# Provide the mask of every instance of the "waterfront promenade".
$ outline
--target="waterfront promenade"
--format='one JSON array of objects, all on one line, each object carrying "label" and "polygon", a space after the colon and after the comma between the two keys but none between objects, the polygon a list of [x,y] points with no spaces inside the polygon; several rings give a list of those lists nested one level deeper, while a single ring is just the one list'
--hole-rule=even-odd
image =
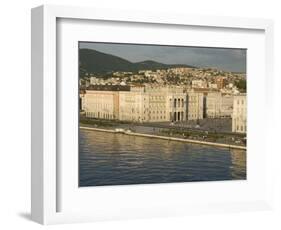
[{"label": "waterfront promenade", "polygon": [[224,148],[235,149],[246,150],[246,146],[235,145],[229,144],[220,143],[197,140],[194,140],[186,138],[182,138],[165,136],[160,135],[143,133],[133,132],[132,131],[118,128],[114,129],[96,128],[97,127],[81,126],[80,124],[80,129],[87,130],[97,131],[101,132],[118,133],[124,134],[127,135],[144,137],[151,138],[156,138],[164,140],[173,141],[177,141],[189,143],[193,144],[197,144],[206,145]]}]

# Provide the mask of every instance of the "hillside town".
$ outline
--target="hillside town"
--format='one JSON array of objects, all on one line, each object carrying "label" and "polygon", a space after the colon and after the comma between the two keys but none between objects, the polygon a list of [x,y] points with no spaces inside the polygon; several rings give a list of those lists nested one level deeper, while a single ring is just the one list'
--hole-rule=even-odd
[{"label": "hillside town", "polygon": [[[165,124],[176,127],[178,126],[187,127],[191,124],[196,128],[206,130],[212,130],[207,127],[214,127],[216,131],[246,134],[247,124],[246,75],[243,73],[235,73],[209,68],[196,68],[180,67],[178,68],[160,69],[155,71],[149,70],[143,70],[135,72],[112,72],[107,74],[99,75],[87,73],[83,76],[80,76],[80,112],[82,117],[104,120],[119,121],[125,121],[137,123]],[[224,124],[228,124],[229,130],[224,130]]]},{"label": "hillside town", "polygon": [[[222,90],[222,89],[227,92],[235,92],[236,89],[235,84],[246,80],[246,75],[243,73],[235,73],[209,68],[191,68],[184,67],[180,68],[176,68],[164,69],[154,71],[150,70],[141,70],[135,73],[131,72],[111,72],[106,74],[98,75],[87,73],[80,78],[80,87],[87,87],[91,85],[133,85],[137,84],[161,86],[172,85],[184,86],[184,87],[217,89]],[[240,86],[240,91],[242,88]]]}]

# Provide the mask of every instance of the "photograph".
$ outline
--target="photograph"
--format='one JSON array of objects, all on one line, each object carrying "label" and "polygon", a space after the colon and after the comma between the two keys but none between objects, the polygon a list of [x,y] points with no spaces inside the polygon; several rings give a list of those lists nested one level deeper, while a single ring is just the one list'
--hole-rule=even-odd
[{"label": "photograph", "polygon": [[226,47],[181,46],[177,45],[149,44],[111,43],[90,41],[78,41],[78,82],[79,128],[78,141],[79,145],[78,180],[79,187],[172,183],[241,180],[247,180],[247,49]]}]

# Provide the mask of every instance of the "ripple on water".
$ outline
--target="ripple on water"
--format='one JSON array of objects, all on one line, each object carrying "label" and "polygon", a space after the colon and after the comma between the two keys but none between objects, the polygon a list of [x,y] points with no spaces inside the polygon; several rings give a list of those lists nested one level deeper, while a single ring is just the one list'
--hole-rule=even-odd
[{"label": "ripple on water", "polygon": [[115,185],[132,184],[178,182],[199,181],[230,180],[239,179],[246,179],[246,152],[241,150],[232,150],[207,146],[190,144],[186,143],[141,137],[134,137],[121,134],[106,133],[93,131],[80,130],[79,163],[79,186]]}]

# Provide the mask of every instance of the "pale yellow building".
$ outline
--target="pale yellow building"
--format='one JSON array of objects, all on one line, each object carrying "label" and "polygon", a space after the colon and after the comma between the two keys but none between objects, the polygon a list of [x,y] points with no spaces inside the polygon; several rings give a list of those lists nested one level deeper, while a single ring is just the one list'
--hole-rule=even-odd
[{"label": "pale yellow building", "polygon": [[130,92],[119,92],[119,120],[125,120],[143,122],[153,122],[176,121],[181,121],[186,120],[186,95],[181,88],[169,87],[153,87],[150,86],[146,87],[132,87]]},{"label": "pale yellow building", "polygon": [[138,122],[142,122],[145,120],[144,113],[144,109],[143,102],[144,104],[143,92],[130,92],[132,91],[124,92],[120,91],[119,94],[119,120],[131,121]]},{"label": "pale yellow building", "polygon": [[207,94],[206,99],[206,117],[209,118],[215,118],[219,117],[220,113],[220,105],[221,93],[219,92],[211,92]]},{"label": "pale yellow building", "polygon": [[154,87],[149,86],[144,89],[146,94],[149,98],[149,109],[148,111],[150,115],[150,120],[155,122],[168,121],[182,121],[186,120],[186,95],[183,88],[178,86]]},{"label": "pale yellow building", "polygon": [[187,106],[186,108],[187,102],[186,100],[187,98],[185,93],[168,93],[166,100],[167,106],[167,113],[168,121],[185,121],[186,119],[186,114]]},{"label": "pale yellow building", "polygon": [[82,100],[82,109],[85,111],[86,117],[106,119],[117,119],[125,121],[142,122],[153,122],[176,121],[182,121],[186,120],[186,93],[183,93],[183,88],[173,87],[151,87],[138,86],[132,87],[130,91],[109,91],[87,90]]},{"label": "pale yellow building", "polygon": [[211,118],[216,118],[231,117],[233,109],[233,95],[223,94],[220,92],[209,92],[206,97],[206,117]]},{"label": "pale yellow building", "polygon": [[187,120],[194,120],[203,119],[204,107],[204,94],[199,92],[188,92],[187,95]]},{"label": "pale yellow building", "polygon": [[234,96],[233,105],[232,124],[232,132],[246,133],[247,129],[247,101],[246,94],[240,94]]},{"label": "pale yellow building", "polygon": [[200,80],[192,80],[192,88],[206,88],[208,84],[207,83],[206,81]]},{"label": "pale yellow building", "polygon": [[85,112],[86,117],[94,118],[109,119],[118,119],[119,115],[119,92],[117,91],[106,91],[90,90],[86,90],[86,91],[82,99],[82,108]]},{"label": "pale yellow building", "polygon": [[220,113],[221,111],[220,117],[230,117],[232,116],[233,108],[233,95],[227,94],[222,94],[221,101],[221,109]]}]

